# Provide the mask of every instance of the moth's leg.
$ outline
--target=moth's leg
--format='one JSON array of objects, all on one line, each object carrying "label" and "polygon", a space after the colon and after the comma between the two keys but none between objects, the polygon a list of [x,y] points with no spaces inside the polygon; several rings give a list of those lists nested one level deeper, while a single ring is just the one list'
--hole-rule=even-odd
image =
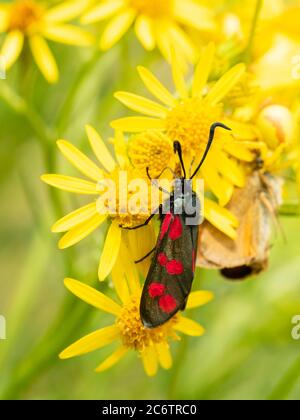
[{"label": "moth's leg", "polygon": [[143,227],[147,226],[155,215],[157,214],[155,213],[151,214],[150,216],[143,224],[132,227],[124,227],[121,225],[119,225],[119,227],[124,229],[127,230],[136,230]]},{"label": "moth's leg", "polygon": [[154,186],[160,191],[169,196],[170,196],[170,192],[163,188],[164,187],[159,186],[157,180],[152,180],[152,185]]},{"label": "moth's leg", "polygon": [[161,214],[162,206],[161,204],[158,209],[155,210],[143,224],[132,227],[124,227],[121,225],[118,226],[126,230],[136,230],[143,227],[147,226],[155,215],[157,214]]},{"label": "moth's leg", "polygon": [[142,262],[147,258],[156,250],[156,246],[142,258],[136,261],[135,260],[135,264],[138,264]]}]

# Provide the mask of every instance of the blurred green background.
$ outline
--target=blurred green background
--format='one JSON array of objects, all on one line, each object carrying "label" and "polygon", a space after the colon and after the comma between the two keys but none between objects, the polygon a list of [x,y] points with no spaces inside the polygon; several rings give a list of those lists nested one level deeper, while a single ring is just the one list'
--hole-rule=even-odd
[{"label": "blurred green background", "polygon": [[[1,398],[50,399],[235,399],[300,398],[300,342],[291,338],[292,317],[300,313],[300,223],[298,218],[280,218],[287,240],[279,235],[273,239],[270,266],[269,270],[257,278],[241,283],[226,282],[215,272],[200,271],[194,287],[211,290],[216,294],[213,302],[194,312],[193,316],[206,327],[207,332],[203,338],[189,338],[173,344],[174,368],[167,372],[161,370],[155,378],[147,378],[135,354],[131,354],[113,369],[103,374],[96,374],[92,371],[108,353],[107,348],[71,361],[60,361],[57,355],[64,347],[82,335],[111,322],[110,316],[102,314],[70,296],[64,288],[62,279],[66,276],[96,285],[106,291],[107,286],[97,284],[97,265],[102,243],[102,232],[97,232],[71,250],[57,251],[57,237],[49,231],[53,222],[78,204],[70,194],[60,194],[60,206],[53,207],[53,191],[41,183],[39,176],[52,168],[61,173],[73,174],[72,168],[58,156],[55,144],[56,138],[66,138],[83,150],[89,152],[83,126],[87,123],[94,125],[104,137],[110,135],[109,121],[122,115],[122,109],[112,97],[115,90],[133,90],[144,93],[135,69],[137,64],[149,65],[169,84],[170,79],[158,53],[146,55],[133,36],[128,36],[123,42],[105,54],[81,49],[51,45],[59,64],[61,76],[58,86],[48,86],[33,65],[25,74],[21,62],[9,73],[7,81],[0,81],[0,180],[1,187],[0,226],[0,265],[1,269],[0,302],[0,314],[7,318],[7,340],[0,340],[0,386]],[[1,98],[8,84],[38,112],[49,128],[48,135],[54,142],[47,144],[35,133],[26,116],[8,106]]]}]

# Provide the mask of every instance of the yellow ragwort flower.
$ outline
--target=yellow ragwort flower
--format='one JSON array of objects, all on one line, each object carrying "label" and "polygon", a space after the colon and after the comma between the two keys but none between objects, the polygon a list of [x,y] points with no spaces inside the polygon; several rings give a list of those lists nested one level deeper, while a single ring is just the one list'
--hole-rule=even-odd
[{"label": "yellow ragwort flower", "polygon": [[209,190],[213,192],[223,207],[228,203],[232,195],[234,186],[243,187],[245,182],[245,174],[237,160],[248,162],[253,160],[253,156],[240,140],[255,140],[255,135],[250,126],[233,120],[228,112],[224,112],[221,102],[232,89],[241,79],[245,71],[245,66],[241,64],[236,65],[211,86],[208,85],[208,78],[211,71],[215,49],[211,43],[204,51],[200,61],[196,68],[191,91],[187,86],[177,57],[174,52],[172,63],[173,77],[177,93],[173,96],[150,71],[143,67],[138,67],[139,74],[143,82],[151,94],[163,104],[126,92],[119,92],[115,94],[116,98],[129,108],[146,116],[140,116],[124,118],[112,122],[112,127],[125,132],[140,133],[146,131],[158,131],[169,137],[170,141],[179,140],[183,148],[186,162],[194,161],[194,165],[198,162],[205,149],[211,124],[217,121],[221,121],[233,129],[235,139],[224,130],[218,130],[215,142],[203,167],[201,174]]},{"label": "yellow ragwort flower", "polygon": [[[153,377],[157,372],[159,364],[163,369],[170,369],[172,365],[172,358],[169,344],[170,340],[179,340],[178,332],[191,336],[202,336],[205,331],[201,325],[190,319],[178,314],[167,323],[157,328],[147,329],[141,324],[139,309],[141,291],[137,274],[127,283],[124,277],[112,276],[120,301],[121,305],[102,293],[78,281],[71,279],[65,279],[65,286],[75,295],[87,303],[103,311],[115,316],[115,320],[112,325],[102,328],[82,338],[63,351],[60,355],[60,359],[67,359],[88,353],[107,346],[112,343],[117,343],[116,349],[96,368],[96,372],[102,372],[114,366],[131,350],[136,351],[142,360],[146,374]],[[190,294],[187,304],[187,309],[195,308],[205,304],[212,300],[213,294],[207,291],[197,291]]]},{"label": "yellow ragwort flower", "polygon": [[[150,130],[136,135],[129,141],[128,152],[129,156],[133,165],[141,171],[141,173],[145,173],[147,168],[148,168],[150,176],[154,179],[161,174],[162,171],[168,167],[176,171],[178,168],[178,164],[176,168],[176,160],[174,156],[173,144],[169,137],[155,130]],[[204,218],[232,239],[236,239],[236,229],[238,225],[238,220],[226,209],[222,207],[212,200],[205,196],[203,197],[204,209]],[[166,171],[164,177],[171,181],[166,175],[171,173]],[[180,172],[176,172],[176,176],[180,176]]]},{"label": "yellow ragwort flower", "polygon": [[110,48],[119,41],[132,25],[134,25],[136,34],[139,40],[146,50],[152,50],[157,46],[166,58],[170,60],[170,55],[171,49],[175,46],[180,49],[180,54],[184,60],[194,61],[196,54],[195,47],[182,26],[194,28],[201,31],[210,31],[214,29],[215,25],[211,10],[198,4],[193,0],[102,0],[94,2],[93,7],[82,18],[82,23],[89,23],[98,22],[103,20],[110,19],[101,38],[100,45],[102,49],[106,50]]},{"label": "yellow ragwort flower", "polygon": [[[126,172],[129,181],[139,176],[129,164],[126,152],[126,145],[122,135],[117,134],[114,140],[116,160],[115,161],[99,135],[94,128],[88,125],[86,130],[90,145],[102,167],[101,168],[69,142],[60,139],[57,143],[59,148],[68,161],[90,180],[61,175],[51,174],[42,175],[41,179],[48,184],[62,190],[82,195],[90,195],[96,197],[91,203],[80,208],[62,218],[53,225],[52,231],[56,233],[66,232],[59,242],[59,248],[64,249],[78,243],[103,224],[107,220],[111,221],[109,227],[99,265],[99,278],[102,282],[109,275],[122,251],[121,246],[122,242],[126,242],[133,259],[137,260],[145,255],[154,247],[155,239],[153,228],[151,224],[135,231],[126,231],[119,225],[130,227],[143,223],[150,214],[136,214],[132,211],[118,214],[118,201],[114,213],[110,213],[107,209],[99,208],[99,201],[95,199],[105,192],[100,189],[101,184],[109,180],[114,181],[118,189],[118,175],[120,171]],[[146,271],[148,266],[147,260],[141,267]],[[128,202],[133,192],[128,189]],[[118,191],[115,197],[118,198]]]},{"label": "yellow ragwort flower", "polygon": [[0,32],[6,34],[0,53],[7,70],[17,61],[24,47],[24,43],[28,41],[32,54],[37,65],[48,82],[54,83],[58,80],[59,74],[55,59],[45,39],[56,42],[73,45],[83,46],[90,45],[93,39],[91,35],[76,26],[67,23],[80,15],[86,7],[86,0],[61,1],[57,6],[47,8],[37,0],[16,0],[9,4],[0,2]]}]

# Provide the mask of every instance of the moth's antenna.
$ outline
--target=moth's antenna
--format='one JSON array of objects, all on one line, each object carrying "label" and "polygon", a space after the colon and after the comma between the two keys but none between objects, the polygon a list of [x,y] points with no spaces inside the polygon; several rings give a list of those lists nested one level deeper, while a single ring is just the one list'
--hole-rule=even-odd
[{"label": "moth's antenna", "polygon": [[182,154],[182,150],[181,145],[179,141],[174,141],[174,153],[176,153],[178,154],[182,169],[184,177],[185,180],[186,178],[186,172],[184,163]]},{"label": "moth's antenna", "polygon": [[218,122],[215,123],[210,126],[210,133],[206,149],[202,158],[201,161],[196,169],[190,179],[193,179],[200,169],[205,161],[211,147],[214,139],[215,133],[216,128],[220,127],[221,128],[231,131],[231,128],[230,128],[223,124]]},{"label": "moth's antenna", "polygon": [[[168,195],[170,195],[170,192],[158,185],[158,183],[157,179],[152,179],[150,175],[149,167],[147,167],[146,170],[147,175],[150,181],[151,181],[151,185],[153,185],[157,188],[162,192]],[[167,168],[163,169],[165,170],[168,169],[172,169],[167,167]],[[163,170],[162,174],[164,172]],[[159,178],[161,176],[160,174]]]},{"label": "moth's antenna", "polygon": [[[169,170],[171,172],[174,177],[176,177],[176,175],[172,168],[170,167],[165,167],[161,172],[156,178],[158,179],[162,176],[165,171]],[[147,176],[150,181],[152,180],[152,176],[151,178],[149,167],[147,167],[146,170]]]}]

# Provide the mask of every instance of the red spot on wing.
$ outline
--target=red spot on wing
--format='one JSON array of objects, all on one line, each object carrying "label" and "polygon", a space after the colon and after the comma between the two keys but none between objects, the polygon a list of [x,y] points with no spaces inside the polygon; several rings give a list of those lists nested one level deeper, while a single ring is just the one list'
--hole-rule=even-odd
[{"label": "red spot on wing", "polygon": [[166,265],[166,269],[169,275],[180,275],[183,273],[184,269],[182,262],[177,260],[170,260]]},{"label": "red spot on wing", "polygon": [[175,216],[175,217],[170,227],[169,236],[171,240],[175,240],[181,237],[183,231],[183,227],[179,216]]},{"label": "red spot on wing", "polygon": [[168,260],[168,258],[165,253],[161,253],[157,256],[159,257],[157,258],[159,263],[161,266],[165,266],[167,264]]},{"label": "red spot on wing", "polygon": [[167,313],[171,313],[175,310],[177,306],[177,302],[172,295],[168,294],[163,296],[159,299],[159,306],[163,312]]},{"label": "red spot on wing", "polygon": [[165,292],[165,287],[163,284],[157,283],[152,283],[149,287],[149,289],[148,289],[150,297],[153,298],[162,296]]},{"label": "red spot on wing", "polygon": [[165,235],[168,231],[171,223],[173,219],[173,217],[172,213],[167,213],[164,218],[161,228],[160,232],[160,236],[159,239],[162,240]]}]

